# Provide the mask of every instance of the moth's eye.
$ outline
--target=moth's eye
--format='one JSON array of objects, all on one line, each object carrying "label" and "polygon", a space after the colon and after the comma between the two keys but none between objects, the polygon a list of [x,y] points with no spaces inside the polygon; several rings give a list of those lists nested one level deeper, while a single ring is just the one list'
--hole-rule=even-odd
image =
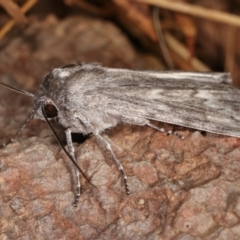
[{"label": "moth's eye", "polygon": [[44,106],[44,109],[46,114],[48,118],[53,118],[57,116],[58,115],[58,111],[56,107],[52,104],[46,104],[48,105]]}]

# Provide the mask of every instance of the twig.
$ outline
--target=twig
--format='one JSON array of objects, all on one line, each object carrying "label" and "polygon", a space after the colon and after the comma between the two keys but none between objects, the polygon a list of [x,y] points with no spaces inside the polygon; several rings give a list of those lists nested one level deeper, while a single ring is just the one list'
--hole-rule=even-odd
[{"label": "twig", "polygon": [[137,0],[137,1],[153,5],[170,10],[180,12],[186,14],[192,15],[198,17],[227,24],[236,26],[240,27],[240,17],[237,16],[233,14],[223,12],[211,9],[207,9],[203,7],[185,3],[186,2],[181,2],[169,0]]},{"label": "twig", "polygon": [[14,2],[10,0],[6,1],[7,0],[0,0],[0,4],[7,12],[10,16],[16,20],[16,22],[23,24],[26,24],[27,23],[27,19],[24,15],[20,10],[19,6]]},{"label": "twig", "polygon": [[[17,22],[13,19],[12,19],[8,21],[0,31],[0,40],[11,30],[16,23]],[[33,5],[35,5],[38,0],[30,0],[28,1],[22,6],[20,10],[21,10],[21,12],[25,13],[30,9],[31,9]]]}]

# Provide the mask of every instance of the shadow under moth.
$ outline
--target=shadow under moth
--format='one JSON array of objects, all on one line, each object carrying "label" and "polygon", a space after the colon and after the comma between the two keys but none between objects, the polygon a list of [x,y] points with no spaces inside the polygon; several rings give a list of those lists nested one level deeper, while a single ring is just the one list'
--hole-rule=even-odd
[{"label": "shadow under moth", "polygon": [[[184,137],[172,131],[167,131],[152,124],[151,120],[157,121],[229,136],[240,137],[240,90],[230,86],[231,78],[228,73],[204,73],[172,71],[136,71],[103,67],[97,64],[80,64],[76,63],[54,69],[44,77],[41,87],[35,94],[14,88],[4,83],[0,83],[3,86],[32,98],[34,103],[33,108],[22,126],[10,140],[1,146],[14,142],[23,129],[35,118],[46,121],[63,149],[75,166],[77,188],[73,205],[77,206],[81,190],[80,173],[85,176],[81,169],[77,166],[72,140],[71,133],[93,134],[97,140],[110,154],[122,174],[127,195],[130,193],[126,174],[121,164],[112,149],[111,145],[101,136],[102,132],[121,123],[144,126],[146,125],[159,131],[174,135],[184,139]],[[54,118],[65,130],[68,150],[62,145],[50,122]]]}]

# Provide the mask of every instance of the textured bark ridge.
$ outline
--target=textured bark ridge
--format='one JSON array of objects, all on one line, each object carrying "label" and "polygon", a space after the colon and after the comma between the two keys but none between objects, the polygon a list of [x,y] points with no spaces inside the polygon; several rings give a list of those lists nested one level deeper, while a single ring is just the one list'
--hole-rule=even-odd
[{"label": "textured bark ridge", "polygon": [[11,239],[29,239],[37,238],[46,239],[67,238],[90,239],[174,239],[188,236],[213,239],[224,234],[238,238],[239,209],[240,197],[239,192],[240,184],[238,179],[240,175],[239,158],[239,140],[235,138],[212,135],[202,136],[198,131],[180,130],[187,138],[182,140],[172,136],[167,136],[146,127],[119,126],[103,136],[112,144],[119,159],[123,165],[129,177],[131,195],[126,195],[121,175],[109,155],[96,145],[94,138],[90,138],[82,144],[75,144],[78,163],[88,178],[91,184],[82,178],[82,194],[77,208],[72,207],[74,184],[73,166],[69,160],[59,148],[48,131],[43,132],[41,139],[37,137],[32,137],[10,145],[0,152],[1,170],[0,178],[1,182],[1,238],[7,236]]},{"label": "textured bark ridge", "polygon": [[[173,136],[167,136],[148,127],[141,127],[121,125],[107,131],[102,135],[112,146],[115,153],[123,165],[128,177],[131,193],[126,195],[121,175],[108,153],[96,144],[95,139],[91,136],[82,144],[75,143],[75,147],[78,164],[85,173],[91,184],[82,178],[82,193],[77,209],[71,205],[74,197],[73,191],[75,190],[73,165],[60,148],[45,123],[34,121],[23,133],[19,140],[0,150],[0,239],[132,239],[239,239],[240,197],[240,140],[236,138],[203,133],[185,128],[175,128],[179,133],[185,136],[185,141]],[[126,62],[115,60],[121,58],[113,52],[95,59],[95,61],[103,62],[110,58],[118,67],[136,67],[141,60],[136,61],[137,56],[130,44],[120,33],[118,40],[125,44],[115,45],[114,39],[106,41],[108,46],[103,44],[108,35],[101,35],[100,30],[104,31],[110,26],[115,33],[119,31],[110,24],[86,18],[67,19],[59,23],[54,17],[50,17],[40,26],[39,21],[33,22],[24,35],[17,38],[6,46],[1,54],[1,80],[33,91],[40,84],[33,81],[41,79],[50,67],[84,59],[91,61],[93,57],[85,47],[80,57],[80,50],[70,51],[69,47],[78,46],[76,42],[86,41],[87,36],[97,40],[101,39],[102,44],[94,44],[97,52],[118,47],[118,52],[125,52],[131,54],[124,58]],[[15,132],[31,108],[29,99],[0,88],[0,116],[1,142],[3,142]],[[171,129],[169,125],[155,122],[160,127]],[[72,28],[73,22],[79,27]],[[57,50],[53,47],[58,43]],[[104,37],[99,39],[99,34]]]}]

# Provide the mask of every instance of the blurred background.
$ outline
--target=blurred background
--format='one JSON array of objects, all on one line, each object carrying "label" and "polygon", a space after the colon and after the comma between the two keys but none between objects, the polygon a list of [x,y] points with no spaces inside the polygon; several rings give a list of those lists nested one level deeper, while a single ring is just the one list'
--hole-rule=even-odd
[{"label": "blurred background", "polygon": [[0,52],[1,72],[9,71],[20,84],[24,81],[27,88],[31,89],[45,73],[53,67],[74,61],[99,62],[106,66],[140,69],[177,69],[191,71],[230,71],[234,81],[234,86],[240,86],[240,71],[237,65],[240,54],[238,46],[240,19],[238,15],[240,11],[240,2],[235,0],[135,0],[22,0],[0,0],[1,9],[0,14]]}]

